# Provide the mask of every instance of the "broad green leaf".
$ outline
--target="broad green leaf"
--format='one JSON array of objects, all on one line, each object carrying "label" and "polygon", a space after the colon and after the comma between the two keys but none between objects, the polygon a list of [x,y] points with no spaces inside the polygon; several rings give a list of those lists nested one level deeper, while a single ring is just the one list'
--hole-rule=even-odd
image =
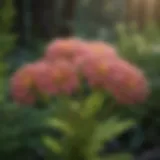
[{"label": "broad green leaf", "polygon": [[48,125],[57,129],[58,129],[68,135],[72,135],[73,133],[73,129],[72,128],[67,122],[57,118],[54,118],[47,121],[47,123]]},{"label": "broad green leaf", "polygon": [[115,117],[113,117],[108,120],[99,124],[96,129],[94,133],[93,134],[92,139],[88,148],[89,154],[92,153],[96,153],[100,150],[103,145],[104,142],[107,142],[113,139],[124,132],[125,131],[131,127],[135,124],[134,121],[130,120],[122,121]]},{"label": "broad green leaf", "polygon": [[48,136],[44,136],[42,140],[43,140],[43,142],[48,149],[55,153],[60,154],[62,152],[62,148],[58,141],[57,140],[53,138]]},{"label": "broad green leaf", "polygon": [[114,138],[118,135],[122,133],[126,130],[131,127],[135,124],[134,121],[130,120],[123,121],[117,120],[119,119],[114,117],[112,118],[111,118],[108,120],[99,124],[96,130],[95,135],[98,139],[104,140],[106,141],[110,140]]},{"label": "broad green leaf", "polygon": [[117,153],[113,154],[104,158],[99,159],[102,160],[133,160],[133,156],[131,154],[127,153],[118,153],[116,154]]},{"label": "broad green leaf", "polygon": [[95,116],[97,112],[102,108],[104,100],[105,100],[105,95],[101,92],[95,92],[89,96],[86,100],[83,107],[84,107],[82,110],[82,116],[86,117],[84,118],[89,118],[94,116],[94,114]]}]

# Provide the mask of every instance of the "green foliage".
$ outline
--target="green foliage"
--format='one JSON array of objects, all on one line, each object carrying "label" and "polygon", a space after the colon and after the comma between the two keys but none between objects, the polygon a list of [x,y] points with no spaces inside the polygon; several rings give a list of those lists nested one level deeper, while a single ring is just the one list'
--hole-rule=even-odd
[{"label": "green foliage", "polygon": [[66,122],[65,122],[62,120],[54,118],[55,119],[51,119],[47,121],[47,124],[52,127],[61,131],[62,132],[63,132],[67,135],[72,135],[73,134],[73,130],[71,126]]},{"label": "green foliage", "polygon": [[8,82],[9,78],[8,69],[8,65],[6,61],[6,58],[14,48],[16,43],[17,36],[11,32],[15,16],[15,11],[13,5],[13,0],[4,0],[0,9],[0,66],[0,121],[0,126],[1,130],[0,135],[0,159],[24,159],[30,157],[31,160],[31,152],[28,152],[28,149],[35,150],[42,147],[41,142],[41,134],[47,130],[50,127],[43,123],[45,118],[48,117],[51,112],[47,110],[41,111],[32,108],[28,109],[22,107],[22,108],[12,103],[9,98],[8,87],[9,87]]},{"label": "green foliage", "polygon": [[12,104],[5,104],[5,106],[1,106],[0,108],[0,112],[1,116],[0,117],[0,122],[1,120],[0,126],[2,129],[0,135],[0,143],[1,141],[0,151],[2,151],[8,153],[24,147],[32,147],[32,144],[34,148],[35,146],[33,145],[36,145],[36,140],[37,142],[40,131],[42,131],[46,128],[47,129],[45,123],[44,125],[43,121],[45,117],[48,112],[44,111],[43,112],[39,111],[39,112],[32,109],[27,109],[21,108],[21,109],[17,107]]},{"label": "green foliage", "polygon": [[[15,14],[14,9],[12,2],[12,0],[5,0],[4,2],[3,0],[2,7],[0,9],[0,16],[1,14],[0,21],[0,89],[1,95],[5,93],[6,85],[5,85],[7,73],[8,64],[6,64],[5,59],[7,54],[12,50],[15,45],[16,39],[16,37],[11,31]],[[1,102],[2,102],[4,97],[5,96],[2,96],[3,98],[0,98]]]},{"label": "green foliage", "polygon": [[151,54],[160,52],[159,46],[160,40],[160,31],[159,27],[155,24],[153,23],[151,23],[145,27],[144,30],[139,30],[136,24],[132,24],[128,27],[122,24],[118,24],[116,28],[117,34],[117,39],[115,45],[116,43],[117,48],[122,55],[123,56],[126,58],[130,57],[132,59],[136,56],[148,56],[148,54]]},{"label": "green foliage", "polygon": [[44,136],[46,137],[43,137],[43,141],[47,148],[53,152],[57,154],[64,154],[62,152],[62,148],[58,141],[56,140],[58,139],[54,139],[48,136]]},{"label": "green foliage", "polygon": [[92,138],[91,143],[89,148],[89,152],[92,154],[96,153],[97,151],[101,149],[102,146],[103,148],[103,143],[106,142],[110,142],[108,141],[112,140],[119,135],[120,135],[125,131],[129,129],[127,128],[133,127],[134,123],[135,125],[134,121],[128,120],[129,121],[124,120],[126,121],[119,120],[119,119],[115,117],[112,117],[106,121],[103,122],[98,125],[97,126],[93,135],[93,140]]},{"label": "green foliage", "polygon": [[149,23],[143,30],[139,30],[136,26],[137,25],[133,24],[129,27],[126,26],[121,24],[117,26],[116,30],[117,36],[115,43],[120,54],[131,62],[142,68],[148,79],[151,92],[148,100],[143,106],[143,111],[139,113],[138,112],[137,108],[131,110],[136,110],[131,115],[135,114],[136,118],[140,117],[139,122],[142,126],[142,130],[144,135],[143,140],[144,138],[144,143],[146,142],[150,144],[155,144],[160,141],[159,140],[160,129],[159,126],[160,121],[159,117],[160,109],[158,104],[160,103],[159,97],[160,91],[160,87],[159,83],[160,79],[159,77],[160,73],[160,50],[159,46],[160,42],[160,30],[159,26],[158,26],[153,23]]},{"label": "green foliage", "polygon": [[[159,82],[160,56],[160,50],[159,46],[160,42],[160,28],[153,24],[149,24],[145,29],[141,31],[138,31],[135,26],[131,28],[128,28],[124,25],[118,25],[116,45],[118,50],[121,55],[122,56],[135,64],[139,66],[143,69],[149,80],[151,89],[151,95],[149,100],[146,105],[150,107],[152,103],[152,108],[155,104],[157,106],[156,104],[159,100],[157,96],[158,96],[159,90],[159,85],[158,80]],[[143,38],[143,43],[139,43],[139,41],[134,37],[141,37],[142,40]],[[144,44],[146,45],[141,45]]]},{"label": "green foliage", "polygon": [[1,4],[3,4],[1,8],[0,9],[0,13],[1,17],[0,18],[0,56],[3,58],[6,54],[12,50],[15,45],[16,39],[17,38],[16,35],[11,32],[12,29],[15,16],[15,11],[12,3],[14,2],[11,0],[6,0]]},{"label": "green foliage", "polygon": [[[64,110],[64,112],[57,112],[53,118],[49,118],[46,122],[50,126],[62,133],[62,138],[58,139],[46,136],[42,137],[43,141],[47,148],[49,148],[53,156],[53,152],[61,157],[61,158],[70,160],[75,159],[80,159],[82,158],[88,160],[92,159],[97,160],[101,159],[99,153],[103,147],[104,143],[112,140],[123,133],[131,127],[135,126],[135,122],[131,120],[121,120],[120,118],[111,116],[110,119],[108,116],[104,121],[100,121],[96,118],[104,103],[104,95],[98,92],[94,92],[94,93],[90,95],[83,100],[75,102],[75,100],[72,100],[60,109],[61,111]],[[129,160],[128,155],[120,155],[120,158],[126,156],[124,159]],[[114,159],[119,158],[117,154],[117,157],[113,156],[107,158]],[[60,100],[63,101],[63,99]],[[76,104],[79,103],[79,105]]]},{"label": "green foliage", "polygon": [[93,117],[100,109],[101,111],[101,106],[103,105],[105,98],[104,94],[100,92],[93,92],[87,99],[84,105],[85,105],[82,111],[82,116],[86,117],[87,118]]}]

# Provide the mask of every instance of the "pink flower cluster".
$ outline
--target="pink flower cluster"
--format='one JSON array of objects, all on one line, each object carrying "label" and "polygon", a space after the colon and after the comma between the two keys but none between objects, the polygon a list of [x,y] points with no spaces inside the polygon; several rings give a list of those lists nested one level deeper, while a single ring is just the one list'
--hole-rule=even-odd
[{"label": "pink flower cluster", "polygon": [[35,102],[37,93],[41,95],[53,96],[61,94],[65,94],[70,95],[75,92],[77,92],[81,84],[83,86],[81,79],[86,80],[90,88],[95,89],[102,89],[110,92],[119,103],[127,104],[131,104],[143,102],[147,98],[148,94],[148,85],[146,80],[141,70],[134,66],[129,63],[118,56],[115,48],[109,44],[99,41],[84,41],[74,38],[67,39],[59,39],[52,42],[47,46],[44,56],[38,61],[34,63],[25,65],[15,72],[11,80],[11,92],[14,100],[19,103],[26,103],[31,104]]}]

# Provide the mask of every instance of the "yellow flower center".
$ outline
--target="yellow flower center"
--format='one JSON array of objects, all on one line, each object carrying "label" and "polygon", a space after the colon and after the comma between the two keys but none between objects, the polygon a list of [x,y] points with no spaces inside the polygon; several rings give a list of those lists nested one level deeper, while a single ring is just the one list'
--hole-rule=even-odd
[{"label": "yellow flower center", "polygon": [[129,89],[134,89],[136,84],[135,81],[135,79],[131,77],[128,77],[126,81],[127,85],[128,85]]},{"label": "yellow flower center", "polygon": [[59,71],[56,71],[55,74],[55,79],[54,79],[56,84],[62,84],[65,80],[65,74]]},{"label": "yellow flower center", "polygon": [[101,65],[97,66],[97,70],[98,74],[104,75],[105,73],[106,75],[106,65],[104,64],[99,64]]},{"label": "yellow flower center", "polygon": [[23,78],[23,82],[26,87],[31,87],[32,83],[32,81],[31,77],[27,76],[24,76]]}]

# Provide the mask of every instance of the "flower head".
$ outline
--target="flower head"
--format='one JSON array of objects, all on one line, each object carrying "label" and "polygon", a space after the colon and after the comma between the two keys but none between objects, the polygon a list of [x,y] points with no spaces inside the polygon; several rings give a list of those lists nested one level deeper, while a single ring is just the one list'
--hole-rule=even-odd
[{"label": "flower head", "polygon": [[107,73],[108,75],[105,80],[105,86],[106,90],[110,91],[118,102],[126,104],[131,104],[143,102],[147,97],[149,92],[148,88],[148,84],[146,79],[145,79],[144,75],[141,70],[123,60],[118,60],[120,61],[113,61],[109,63],[108,64],[108,71]]},{"label": "flower head", "polygon": [[71,64],[64,60],[58,60],[53,63],[46,63],[45,61],[41,61],[31,64],[26,65],[17,71],[13,76],[11,80],[11,92],[14,100],[19,103],[24,103],[31,104],[35,102],[36,98],[40,95],[50,96],[60,94],[71,94],[76,90],[78,89],[79,85],[79,81],[75,70],[72,66]]},{"label": "flower head", "polygon": [[81,73],[86,79],[88,83],[91,87],[95,87],[102,88],[104,87],[104,82],[106,78],[108,70],[108,60],[105,56],[105,58],[100,55],[89,55],[91,56],[87,56],[83,62],[81,66]]},{"label": "flower head", "polygon": [[116,49],[112,46],[108,44],[98,41],[85,42],[78,39],[72,38],[68,38],[66,39],[60,39],[50,43],[47,48],[44,57],[40,60],[32,64],[25,65],[15,73],[11,80],[11,90],[14,100],[21,103],[34,103],[37,97],[37,93],[41,95],[54,96],[65,94],[69,95],[75,92],[79,89],[80,83],[79,75],[83,77],[87,81],[90,88],[96,88],[105,90],[111,93],[119,103],[130,104],[141,102],[145,100],[148,94],[148,86],[147,81],[144,76],[142,72],[137,68],[131,64],[120,58],[117,54]]},{"label": "flower head", "polygon": [[66,59],[70,61],[74,58],[76,51],[77,48],[79,48],[79,46],[82,42],[80,40],[76,39],[58,39],[60,40],[56,40],[52,42],[48,45],[46,50],[44,59],[48,60],[46,61],[50,61],[52,62],[58,59]]},{"label": "flower head", "polygon": [[[84,71],[87,72],[94,73],[96,72],[93,72],[98,70],[97,75],[93,76],[96,77],[100,76],[99,75],[99,72],[100,68],[104,70],[104,68],[107,68],[107,63],[110,61],[114,61],[120,58],[117,54],[116,51],[111,45],[103,43],[104,42],[98,41],[87,42],[88,48],[88,54],[86,54],[82,57],[81,58],[81,65]],[[92,75],[91,77],[93,77]],[[106,69],[105,70],[106,72]]]},{"label": "flower head", "polygon": [[12,78],[11,79],[11,94],[14,100],[19,103],[31,104],[34,103],[35,99],[35,98],[31,91],[33,84],[33,68],[32,64],[27,64],[29,65],[26,65],[22,67],[16,72],[14,74]]},{"label": "flower head", "polygon": [[39,61],[33,64],[34,72],[33,77],[34,85],[34,89],[38,94],[43,95],[51,96],[54,91],[53,83],[52,78],[52,72],[54,68],[53,67],[51,64],[47,63],[44,61]]},{"label": "flower head", "polygon": [[89,43],[88,44],[94,55],[95,54],[103,56],[101,55],[103,55],[107,57],[109,58],[107,59],[111,59],[118,58],[118,56],[116,50],[112,45],[105,43],[101,41],[92,41]]},{"label": "flower head", "polygon": [[125,61],[119,58],[112,59],[108,59],[107,56],[104,56],[100,54],[99,56],[88,56],[85,60],[81,68],[81,73],[87,81],[90,87],[93,88],[104,89],[112,94],[119,103],[131,104],[134,103],[143,102],[146,98],[148,95],[148,86],[147,81],[144,76],[142,72],[139,69]]},{"label": "flower head", "polygon": [[52,73],[51,71],[53,85],[54,89],[54,94],[71,94],[78,89],[79,85],[79,80],[75,69],[71,64],[66,61],[62,60],[58,60],[60,61],[56,61],[52,64],[53,66]]}]

